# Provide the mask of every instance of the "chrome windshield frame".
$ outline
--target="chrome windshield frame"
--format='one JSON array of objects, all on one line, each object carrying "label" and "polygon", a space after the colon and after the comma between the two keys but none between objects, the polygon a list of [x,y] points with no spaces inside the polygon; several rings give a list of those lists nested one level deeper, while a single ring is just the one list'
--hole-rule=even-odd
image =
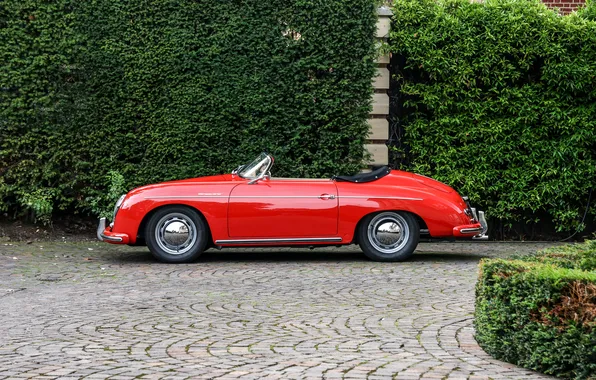
[{"label": "chrome windshield frame", "polygon": [[247,165],[243,165],[238,168],[231,173],[240,176],[240,178],[252,180],[262,178],[267,175],[270,171],[273,165],[274,160],[272,156],[266,153],[261,153],[257,158]]}]

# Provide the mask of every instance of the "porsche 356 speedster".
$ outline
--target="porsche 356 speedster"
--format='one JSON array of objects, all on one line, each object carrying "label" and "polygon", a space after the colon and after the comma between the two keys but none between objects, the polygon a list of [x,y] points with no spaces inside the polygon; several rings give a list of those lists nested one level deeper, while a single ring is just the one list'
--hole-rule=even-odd
[{"label": "porsche 356 speedster", "polygon": [[276,178],[269,174],[275,159],[264,152],[252,162],[238,167],[229,174],[166,182],[137,188],[122,196],[116,203],[111,223],[104,218],[100,219],[97,234],[99,240],[114,244],[147,245],[152,254],[161,261],[172,263],[192,262],[208,247],[333,246],[337,245],[358,244],[366,256],[376,261],[401,261],[411,257],[422,234],[434,238],[451,238],[486,239],[487,225],[483,212],[472,208],[467,198],[461,196],[449,186],[424,176],[382,167],[368,173],[322,179]]}]

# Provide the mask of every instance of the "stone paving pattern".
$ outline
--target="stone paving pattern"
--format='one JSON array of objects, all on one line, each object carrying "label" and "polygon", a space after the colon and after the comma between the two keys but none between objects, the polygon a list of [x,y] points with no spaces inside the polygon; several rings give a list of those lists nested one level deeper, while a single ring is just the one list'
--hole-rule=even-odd
[{"label": "stone paving pattern", "polygon": [[118,247],[97,242],[75,243],[0,243],[0,379],[34,378],[43,379],[159,379],[211,378],[282,379],[304,378],[321,379],[539,379],[548,377],[493,359],[480,349],[473,337],[474,288],[479,260],[484,257],[496,257],[533,252],[547,244],[475,243],[422,243],[412,260],[402,263],[380,263],[368,261],[357,248],[293,249],[208,250],[198,263],[179,265],[158,264],[144,247]]}]

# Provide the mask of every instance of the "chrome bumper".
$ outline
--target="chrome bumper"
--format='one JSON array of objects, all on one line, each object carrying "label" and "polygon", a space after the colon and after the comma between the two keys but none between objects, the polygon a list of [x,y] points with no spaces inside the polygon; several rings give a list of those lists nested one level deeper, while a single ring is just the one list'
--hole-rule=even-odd
[{"label": "chrome bumper", "polygon": [[471,208],[473,214],[475,218],[481,225],[481,230],[479,234],[476,235],[471,239],[476,240],[488,240],[488,236],[486,233],[488,230],[488,225],[485,217],[485,213],[482,211],[478,211],[474,208]]},{"label": "chrome bumper", "polygon": [[107,222],[106,218],[100,218],[99,224],[97,230],[97,236],[98,240],[103,241],[122,242],[124,238],[120,237],[112,236],[108,236],[104,234],[106,227]]}]

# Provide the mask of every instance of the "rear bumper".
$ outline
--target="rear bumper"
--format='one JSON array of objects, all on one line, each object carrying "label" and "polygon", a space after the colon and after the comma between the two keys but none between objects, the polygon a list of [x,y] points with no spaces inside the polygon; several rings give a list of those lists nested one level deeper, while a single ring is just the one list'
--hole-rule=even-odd
[{"label": "rear bumper", "polygon": [[129,244],[129,237],[127,234],[119,233],[112,232],[112,227],[106,226],[107,222],[106,218],[101,218],[97,230],[97,236],[98,240],[107,242],[113,244]]},{"label": "rear bumper", "polygon": [[463,238],[471,238],[475,240],[487,240],[489,236],[485,233],[488,231],[488,225],[483,211],[477,211],[473,208],[470,208],[474,218],[477,222],[472,224],[464,225],[454,227],[453,232],[454,237]]}]

